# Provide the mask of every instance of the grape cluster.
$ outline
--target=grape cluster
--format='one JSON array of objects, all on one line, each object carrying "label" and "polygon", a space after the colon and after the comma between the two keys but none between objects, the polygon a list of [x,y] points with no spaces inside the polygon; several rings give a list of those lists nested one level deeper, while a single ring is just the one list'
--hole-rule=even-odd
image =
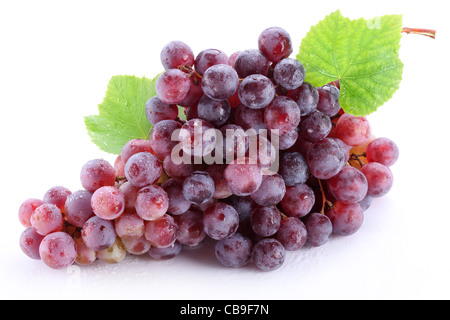
[{"label": "grape cluster", "polygon": [[[298,250],[305,246],[323,246],[332,234],[347,236],[354,234],[361,226],[373,198],[384,196],[392,188],[393,176],[389,167],[395,163],[399,154],[397,146],[390,139],[373,137],[368,119],[344,113],[339,104],[339,82],[317,88],[304,81],[306,71],[301,62],[291,58],[292,46],[289,34],[281,28],[269,28],[261,33],[257,48],[234,53],[229,57],[221,50],[207,49],[195,56],[189,46],[180,41],[171,42],[161,51],[161,61],[166,70],[156,81],[156,95],[145,104],[145,112],[153,128],[148,140],[135,139],[128,142],[113,165],[102,159],[91,160],[83,166],[80,176],[83,189],[73,193],[64,187],[53,187],[40,199],[28,199],[20,206],[19,219],[26,228],[20,239],[20,245],[25,254],[34,259],[42,259],[50,268],[61,269],[75,263],[86,266],[98,259],[108,263],[122,262],[127,254],[140,255],[147,254],[156,259],[169,259],[181,253],[183,247],[196,247],[207,237],[216,241],[215,254],[221,264],[228,267],[243,267],[252,262],[259,270],[268,271],[277,269],[284,263],[286,251]],[[187,120],[179,119],[178,106],[184,108]]]}]

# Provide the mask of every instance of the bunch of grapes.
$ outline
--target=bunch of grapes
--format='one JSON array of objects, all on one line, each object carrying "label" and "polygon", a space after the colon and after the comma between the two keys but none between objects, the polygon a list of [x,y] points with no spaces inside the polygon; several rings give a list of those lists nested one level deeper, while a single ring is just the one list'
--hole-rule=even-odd
[{"label": "bunch of grapes", "polygon": [[[286,252],[298,250],[305,246],[321,246],[327,243],[331,235],[349,236],[359,230],[373,198],[381,197],[388,193],[394,183],[390,168],[399,156],[398,147],[390,139],[373,137],[368,119],[344,113],[339,104],[339,82],[331,83],[319,88],[305,82],[305,69],[301,62],[289,57],[293,50],[289,34],[281,28],[269,28],[262,32],[258,41],[258,48],[237,52],[228,57],[224,52],[214,49],[204,50],[195,57],[189,46],[180,41],[171,42],[161,51],[161,61],[166,70],[156,81],[156,95],[145,104],[145,112],[153,127],[148,140],[135,139],[128,142],[113,165],[102,159],[89,161],[82,168],[80,177],[83,189],[73,193],[64,187],[53,187],[40,199],[28,199],[20,206],[19,219],[26,228],[21,237],[20,245],[25,254],[34,259],[41,259],[50,267],[56,269],[66,268],[75,262],[81,265],[91,264],[98,259],[108,263],[122,262],[127,254],[138,255],[148,254],[155,259],[168,259],[180,254],[184,247],[196,247],[207,237],[216,241],[215,252],[218,261],[226,267],[243,267],[251,263],[263,271],[276,270],[284,263]],[[184,108],[186,120],[179,118],[178,107]]]}]

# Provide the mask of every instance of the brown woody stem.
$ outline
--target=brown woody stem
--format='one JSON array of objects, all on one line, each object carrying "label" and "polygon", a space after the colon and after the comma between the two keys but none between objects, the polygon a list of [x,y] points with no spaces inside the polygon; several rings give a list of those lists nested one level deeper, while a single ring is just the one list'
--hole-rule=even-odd
[{"label": "brown woody stem", "polygon": [[404,29],[403,27],[402,33],[411,34],[416,34],[425,36],[429,37],[433,39],[436,39],[436,30],[430,29],[412,28],[405,27]]}]

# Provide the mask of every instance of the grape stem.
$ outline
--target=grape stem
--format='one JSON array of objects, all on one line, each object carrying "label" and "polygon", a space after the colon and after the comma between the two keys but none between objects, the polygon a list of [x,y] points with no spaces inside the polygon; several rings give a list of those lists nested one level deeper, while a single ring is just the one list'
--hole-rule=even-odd
[{"label": "grape stem", "polygon": [[326,198],[324,189],[322,183],[320,179],[318,179],[318,180],[322,195],[322,207],[320,212],[323,216],[325,213],[325,206],[327,202],[327,199]]},{"label": "grape stem", "polygon": [[414,34],[421,35],[429,37],[433,39],[436,39],[436,30],[429,29],[413,28],[404,27],[402,30],[402,33],[409,34]]},{"label": "grape stem", "polygon": [[361,154],[351,154],[349,160],[349,164],[351,165],[350,161],[357,161],[361,167],[361,169],[364,165],[365,164],[361,161],[360,157],[365,157],[367,156],[365,152]]}]

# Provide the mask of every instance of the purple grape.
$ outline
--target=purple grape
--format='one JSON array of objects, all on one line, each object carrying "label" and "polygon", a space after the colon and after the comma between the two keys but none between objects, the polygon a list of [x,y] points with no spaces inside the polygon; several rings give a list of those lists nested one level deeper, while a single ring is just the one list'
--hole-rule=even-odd
[{"label": "purple grape", "polygon": [[221,240],[216,243],[215,250],[215,254],[217,259],[223,266],[237,268],[244,267],[251,261],[253,244],[250,239],[238,233],[228,238]]},{"label": "purple grape", "polygon": [[174,120],[163,120],[154,125],[151,132],[149,137],[150,145],[154,152],[159,155],[166,156],[171,155],[172,149],[178,144],[177,137],[177,130],[181,129],[182,124]]},{"label": "purple grape", "polygon": [[305,218],[304,222],[307,232],[307,243],[314,247],[318,247],[323,245],[327,243],[331,234],[332,234],[333,228],[332,224],[329,218],[325,215],[318,213],[311,213]]},{"label": "purple grape", "polygon": [[305,244],[307,240],[307,232],[306,228],[304,224],[300,219],[292,217],[287,218],[282,220],[280,227],[275,236],[278,241],[282,244],[287,251],[293,251],[301,249]]},{"label": "purple grape", "polygon": [[271,103],[275,96],[275,87],[270,79],[262,75],[250,75],[244,79],[239,87],[238,92],[239,98],[243,105],[253,109],[261,109],[267,107]]},{"label": "purple grape", "polygon": [[232,194],[229,190],[227,186],[226,182],[224,178],[224,172],[227,166],[226,164],[218,164],[214,163],[210,165],[209,165],[207,169],[208,174],[209,174],[214,181],[215,187],[215,192],[213,196],[214,198],[219,199],[225,199],[231,196]]},{"label": "purple grape", "polygon": [[242,51],[238,51],[236,52],[235,52],[231,55],[230,55],[228,64],[232,67],[235,68],[235,62],[237,58],[241,52]]},{"label": "purple grape", "polygon": [[189,163],[185,163],[175,164],[172,159],[171,155],[164,157],[163,166],[164,172],[170,177],[176,179],[184,179],[188,177],[194,170],[193,165]]},{"label": "purple grape", "polygon": [[229,102],[226,100],[219,101],[211,99],[207,96],[203,96],[200,100],[198,104],[197,109],[198,117],[216,127],[220,127],[226,123],[231,113],[231,108]]},{"label": "purple grape", "polygon": [[85,190],[80,190],[75,192],[68,196],[65,205],[65,216],[68,222],[73,225],[80,228],[83,227],[84,223],[90,218],[94,215],[91,205],[91,201],[92,195],[89,191]]},{"label": "purple grape", "polygon": [[269,207],[258,207],[251,213],[250,218],[250,224],[254,232],[258,235],[264,237],[269,237],[277,233],[280,227],[281,221],[281,214],[279,210],[274,206]]},{"label": "purple grape", "polygon": [[327,138],[312,144],[308,149],[306,158],[311,174],[318,179],[327,180],[331,178],[340,172],[345,165],[345,154],[341,147],[332,139]]},{"label": "purple grape", "polygon": [[391,140],[387,138],[378,138],[369,143],[366,150],[367,158],[368,162],[375,162],[380,163],[387,167],[389,167],[396,163],[399,157],[399,150],[396,144]]},{"label": "purple grape", "polygon": [[169,199],[169,203],[168,212],[173,215],[179,215],[184,213],[189,210],[191,206],[191,202],[186,199],[183,194],[183,184],[179,181],[175,179],[169,179],[162,184],[162,188],[166,191]]},{"label": "purple grape", "polygon": [[31,216],[30,220],[31,224],[37,233],[41,235],[45,236],[51,233],[63,230],[63,216],[61,212],[57,206],[52,204],[43,204],[34,211]]},{"label": "purple grape", "polygon": [[240,196],[247,196],[253,193],[258,190],[261,185],[262,181],[262,176],[260,167],[256,164],[251,164],[249,158],[245,158],[239,159],[228,165],[224,173],[224,177],[227,184],[228,189],[234,194]]},{"label": "purple grape", "polygon": [[71,194],[70,190],[64,187],[60,186],[56,186],[51,188],[45,193],[43,198],[43,202],[48,204],[52,204],[58,207],[58,209],[62,212],[64,212],[65,208],[65,203],[67,199],[67,197]]},{"label": "purple grape", "polygon": [[135,203],[138,193],[140,189],[139,187],[135,187],[131,185],[131,183],[127,181],[121,185],[120,184],[119,190],[124,194],[125,200],[125,209],[128,210],[135,210]]},{"label": "purple grape", "polygon": [[299,136],[299,132],[298,128],[296,128],[290,132],[287,133],[282,135],[277,135],[273,132],[271,132],[270,136],[270,140],[274,146],[275,140],[276,139],[278,139],[278,149],[284,151],[289,149],[295,145]]},{"label": "purple grape", "polygon": [[178,116],[178,108],[176,104],[169,104],[165,103],[155,96],[148,100],[145,106],[145,110],[146,116],[149,122],[154,125],[161,121],[166,120],[176,120]]},{"label": "purple grape", "polygon": [[40,260],[41,259],[39,251],[39,247],[41,243],[44,238],[45,237],[37,233],[33,227],[28,227],[28,228],[24,230],[20,237],[20,242],[19,240],[20,247],[25,254],[32,259],[36,260]]},{"label": "purple grape", "polygon": [[202,75],[211,67],[215,65],[222,64],[228,64],[229,60],[228,56],[223,52],[219,50],[215,49],[208,49],[200,52],[197,56],[194,63],[196,71],[201,75]]},{"label": "purple grape", "polygon": [[364,212],[368,210],[371,205],[373,201],[373,198],[369,196],[366,196],[363,200],[359,202],[360,205]]},{"label": "purple grape", "polygon": [[241,105],[236,108],[236,112],[234,114],[234,122],[245,130],[253,129],[257,133],[261,130],[267,129],[265,122],[265,109],[255,109],[249,108],[243,105]]},{"label": "purple grape", "polygon": [[262,183],[260,187],[257,191],[250,195],[251,199],[256,203],[261,206],[267,206],[265,207],[273,206],[279,203],[283,198],[286,192],[286,186],[282,176],[278,174],[268,175],[263,176]]},{"label": "purple grape", "polygon": [[390,169],[382,164],[376,162],[372,162],[367,164],[362,167],[361,171],[367,179],[368,183],[368,190],[367,195],[374,197],[381,197],[387,194],[391,189],[393,185],[393,175]]},{"label": "purple grape", "polygon": [[127,179],[133,187],[141,188],[155,183],[161,177],[162,171],[162,167],[161,163],[155,156],[150,153],[146,152],[142,152],[134,155],[127,161],[125,168],[125,175]]},{"label": "purple grape", "polygon": [[336,86],[332,85],[326,85],[317,89],[319,94],[319,101],[316,109],[331,117],[335,116],[340,110],[341,108],[339,101],[340,91]]},{"label": "purple grape", "polygon": [[281,267],[285,260],[285,250],[282,244],[276,239],[268,238],[260,241],[254,246],[252,254],[252,260],[257,268],[263,271],[273,271]]},{"label": "purple grape", "polygon": [[310,173],[306,162],[304,157],[300,153],[294,152],[288,152],[281,155],[280,160],[280,166],[279,173],[283,178],[285,182],[286,186],[293,186],[304,183],[308,180]]},{"label": "purple grape", "polygon": [[346,166],[337,175],[327,181],[327,188],[330,193],[334,196],[336,200],[348,204],[357,203],[361,201],[366,197],[368,189],[368,185],[367,180],[363,173],[359,170],[353,167]]},{"label": "purple grape", "polygon": [[182,102],[178,103],[178,105],[184,107],[189,108],[196,107],[196,106],[203,95],[204,95],[201,84],[201,80],[194,74],[195,75],[190,75],[191,84],[190,86],[190,90],[187,96]]},{"label": "purple grape", "polygon": [[124,212],[125,208],[125,197],[121,191],[113,187],[103,187],[96,190],[92,196],[91,201],[91,206],[96,216],[102,219],[107,220],[114,220],[120,216]]},{"label": "purple grape", "polygon": [[238,88],[239,84],[239,77],[236,70],[227,64],[218,64],[213,66],[212,66],[204,72],[201,84],[204,94],[211,99],[218,100],[225,100],[233,96],[236,92]]},{"label": "purple grape", "polygon": [[257,208],[258,206],[249,196],[243,197],[232,195],[228,200],[228,202],[238,213],[241,221],[245,220],[249,218],[253,210]]},{"label": "purple grape", "polygon": [[168,195],[161,186],[154,185],[150,185],[141,189],[138,194],[135,205],[136,209],[136,213],[145,221],[152,221],[160,218],[165,215],[168,210],[169,206],[169,199]]},{"label": "purple grape", "polygon": [[340,117],[336,124],[335,132],[335,136],[340,139],[348,145],[353,146],[358,146],[363,145],[368,142],[372,134],[370,125],[368,121],[365,117],[355,116],[347,113],[340,116]]},{"label": "purple grape", "polygon": [[84,242],[89,249],[96,251],[104,250],[110,248],[115,242],[117,237],[115,232],[114,225],[111,221],[104,220],[96,216],[94,216],[87,221],[83,227],[81,231],[82,237]]},{"label": "purple grape", "polygon": [[286,215],[294,217],[299,218],[306,216],[312,209],[315,203],[315,195],[313,190],[308,185],[304,184],[300,184],[292,187],[287,187],[285,195],[280,204],[283,211]]},{"label": "purple grape", "polygon": [[288,58],[293,51],[291,39],[289,33],[285,30],[281,28],[277,27],[273,27],[265,30],[260,34],[258,41],[259,50],[271,61],[276,63],[284,58]]},{"label": "purple grape", "polygon": [[177,238],[178,242],[184,245],[193,247],[198,245],[207,236],[203,228],[203,223],[202,221],[203,215],[202,211],[192,208],[185,213],[181,215],[174,217],[178,227]]},{"label": "purple grape", "polygon": [[30,219],[33,212],[40,206],[44,204],[42,200],[38,199],[36,199],[30,198],[32,199],[28,199],[21,204],[18,215],[19,216],[19,220],[24,227],[30,227],[31,225]]},{"label": "purple grape", "polygon": [[288,134],[288,133],[293,131],[300,123],[301,118],[299,106],[290,98],[283,96],[281,96],[274,99],[270,105],[266,108],[265,115],[265,122],[268,129],[274,130],[278,130],[280,135]]},{"label": "purple grape", "polygon": [[116,172],[113,166],[108,162],[102,159],[95,159],[97,160],[92,160],[86,163],[83,167],[80,174],[80,178],[83,188],[87,190],[92,193],[96,191],[99,188],[105,186],[115,186]]},{"label": "purple grape", "polygon": [[[230,163],[235,160],[239,158],[244,157],[249,147],[249,139],[242,127],[234,124],[230,124],[223,126],[220,130],[223,137],[223,157],[227,160],[226,163]],[[252,108],[248,110],[253,110]]]},{"label": "purple grape", "polygon": [[246,50],[241,52],[237,57],[234,63],[234,67],[236,70],[240,78],[245,78],[251,75],[258,74],[262,75],[267,76],[270,64],[270,62],[259,50],[252,49]]},{"label": "purple grape", "polygon": [[210,237],[215,240],[222,240],[227,238],[233,235],[237,231],[239,224],[239,216],[235,209],[231,206],[225,203],[220,203],[220,202],[208,207],[205,211],[202,218],[203,226],[205,233]]},{"label": "purple grape", "polygon": [[316,110],[318,104],[319,98],[319,94],[316,88],[309,83],[304,82],[300,87],[294,90],[288,92],[287,96],[294,100],[298,105],[300,109],[302,117],[307,115]]},{"label": "purple grape", "polygon": [[150,250],[151,246],[150,242],[146,240],[147,239],[143,236],[142,236],[138,238],[130,237],[121,238],[121,241],[126,251],[131,254],[136,255],[142,255],[146,253]]},{"label": "purple grape", "polygon": [[187,97],[190,90],[191,85],[191,81],[186,73],[180,70],[176,69],[170,69],[165,72],[158,77],[155,88],[158,98],[164,102],[168,104],[177,104],[182,102]]},{"label": "purple grape", "polygon": [[180,243],[176,242],[173,245],[167,248],[161,248],[151,247],[148,252],[148,253],[153,259],[162,260],[166,260],[171,259],[180,254],[182,250],[183,246]]},{"label": "purple grape", "polygon": [[141,238],[144,234],[144,220],[140,217],[134,212],[126,212],[114,221],[115,229],[116,234],[123,239],[126,238]]},{"label": "purple grape", "polygon": [[162,64],[166,70],[179,68],[177,67],[181,66],[194,66],[194,55],[192,49],[188,45],[181,41],[172,41],[165,46],[162,50],[160,56]]},{"label": "purple grape", "polygon": [[46,236],[42,241],[40,245],[39,250],[40,256],[43,262],[48,266],[53,269],[59,270],[64,269],[68,267],[74,263],[77,256],[77,250],[76,245],[74,241],[71,236],[66,233],[62,232],[55,232]]},{"label": "purple grape", "polygon": [[315,110],[307,116],[303,118],[299,128],[300,128],[300,136],[305,140],[309,142],[317,142],[326,138],[330,133],[332,128],[332,124],[330,118],[325,114],[317,110]]},{"label": "purple grape", "polygon": [[165,215],[160,218],[153,221],[149,221],[145,222],[145,231],[144,235],[146,240],[153,246],[159,248],[166,248],[172,246],[175,242],[177,238],[178,227],[173,217],[169,215]]},{"label": "purple grape", "polygon": [[327,212],[327,216],[328,216],[332,223],[333,229],[333,233],[338,235],[345,236],[349,236],[357,232],[361,227],[363,223],[364,219],[364,212],[359,204],[345,204],[338,201],[334,203],[333,209]]},{"label": "purple grape", "polygon": [[216,133],[214,127],[206,121],[199,119],[193,119],[188,121],[183,125],[179,134],[178,140],[182,143],[182,149],[186,154],[190,156],[201,157],[211,154],[215,147],[216,143]]},{"label": "purple grape", "polygon": [[214,181],[208,173],[200,171],[196,171],[189,176],[183,183],[183,195],[185,199],[195,204],[201,204],[206,202],[212,198],[215,192],[215,186]]},{"label": "purple grape", "polygon": [[292,90],[296,89],[302,85],[304,81],[306,71],[302,63],[295,59],[287,58],[280,61],[275,67],[273,72],[275,81],[284,88],[288,90]]}]

